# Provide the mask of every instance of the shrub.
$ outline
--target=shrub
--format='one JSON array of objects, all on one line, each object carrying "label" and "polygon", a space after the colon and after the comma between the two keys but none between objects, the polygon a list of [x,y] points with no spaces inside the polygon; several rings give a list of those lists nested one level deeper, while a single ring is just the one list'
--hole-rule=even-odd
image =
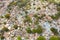
[{"label": "shrub", "polygon": [[37,26],[37,28],[34,28],[32,31],[32,33],[36,33],[40,34],[43,33],[43,29],[42,26]]},{"label": "shrub", "polygon": [[57,38],[60,40],[60,37]]},{"label": "shrub", "polygon": [[26,29],[27,33],[32,33],[31,27],[30,29],[29,27]]},{"label": "shrub", "polygon": [[5,18],[2,16],[0,16],[0,18]]},{"label": "shrub", "polygon": [[38,33],[36,31],[38,30],[34,29],[33,28],[32,33]]},{"label": "shrub", "polygon": [[35,28],[31,30],[31,28],[27,28],[26,31],[29,33],[36,33],[41,34],[43,32],[43,28],[39,27],[37,28]]},{"label": "shrub", "polygon": [[42,26],[38,25],[36,31],[39,35],[40,34],[44,31],[43,30]]},{"label": "shrub", "polygon": [[22,40],[20,36],[17,36],[17,40]]},{"label": "shrub", "polygon": [[48,40],[60,40],[58,36],[54,36],[50,37],[50,39]]},{"label": "shrub", "polygon": [[39,40],[46,40],[44,36],[40,36],[36,39]]},{"label": "shrub", "polygon": [[37,20],[33,23],[36,25],[40,24],[39,23],[39,21]]},{"label": "shrub", "polygon": [[60,12],[59,12],[56,14],[51,16],[52,19],[56,20],[60,18]]},{"label": "shrub", "polygon": [[60,11],[60,6],[57,6],[57,11]]},{"label": "shrub", "polygon": [[16,25],[14,25],[13,28],[17,29],[19,27]]},{"label": "shrub", "polygon": [[2,35],[0,35],[0,39],[3,40],[4,38],[4,36]]},{"label": "shrub", "polygon": [[37,9],[37,11],[41,9],[39,6]]},{"label": "shrub", "polygon": [[6,27],[3,27],[2,30],[3,31],[7,32],[8,31],[10,30]]},{"label": "shrub", "polygon": [[4,33],[4,31],[2,30],[0,30],[0,35],[3,35]]},{"label": "shrub", "polygon": [[53,35],[58,35],[59,34],[57,29],[56,29],[52,27],[50,30],[55,34]]},{"label": "shrub", "polygon": [[3,24],[6,24],[6,22],[3,22]]},{"label": "shrub", "polygon": [[26,6],[29,1],[30,0],[18,0],[16,4],[17,4],[17,6],[21,8],[25,6]]},{"label": "shrub", "polygon": [[9,19],[10,18],[10,14],[5,14],[5,18]]},{"label": "shrub", "polygon": [[36,18],[38,18],[38,14],[36,14],[32,15]]},{"label": "shrub", "polygon": [[29,22],[27,23],[32,23],[31,17],[27,15],[25,17],[24,23]]}]

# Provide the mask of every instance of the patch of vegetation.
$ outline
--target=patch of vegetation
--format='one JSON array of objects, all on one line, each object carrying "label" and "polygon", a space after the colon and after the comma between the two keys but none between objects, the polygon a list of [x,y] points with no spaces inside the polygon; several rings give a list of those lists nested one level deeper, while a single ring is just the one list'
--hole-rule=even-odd
[{"label": "patch of vegetation", "polygon": [[16,6],[16,2],[14,1],[13,1],[7,6],[7,10],[9,13],[12,9],[12,7]]},{"label": "patch of vegetation", "polygon": [[32,23],[31,17],[27,15],[26,14],[24,21],[24,23],[29,22],[27,23]]},{"label": "patch of vegetation", "polygon": [[47,0],[48,2],[55,3],[55,0]]},{"label": "patch of vegetation", "polygon": [[5,18],[9,19],[10,18],[10,14],[5,14],[5,16],[4,14]]},{"label": "patch of vegetation", "polygon": [[14,25],[13,28],[18,29],[18,26],[16,25]]},{"label": "patch of vegetation", "polygon": [[37,33],[37,31],[34,27],[34,29],[32,29],[32,33]]},{"label": "patch of vegetation", "polygon": [[28,5],[26,5],[24,9],[27,10],[28,10],[32,7],[31,6],[29,3]]},{"label": "patch of vegetation", "polygon": [[41,19],[47,15],[43,14],[42,14],[40,18]]},{"label": "patch of vegetation", "polygon": [[51,36],[49,40],[60,40],[58,36]]},{"label": "patch of vegetation", "polygon": [[0,35],[0,40],[3,40],[4,38],[4,36],[2,35]]},{"label": "patch of vegetation", "polygon": [[43,33],[43,29],[42,26],[38,25],[36,31],[38,34],[39,34]]},{"label": "patch of vegetation", "polygon": [[37,9],[37,11],[41,9],[39,6]]},{"label": "patch of vegetation", "polygon": [[59,34],[57,29],[52,27],[50,30],[55,34],[53,35],[58,35]]},{"label": "patch of vegetation", "polygon": [[59,12],[56,14],[51,16],[52,19],[56,20],[60,18],[60,12]]},{"label": "patch of vegetation", "polygon": [[36,39],[39,40],[45,40],[47,39],[43,36],[40,36]]},{"label": "patch of vegetation", "polygon": [[3,22],[3,24],[6,24],[6,22]]},{"label": "patch of vegetation", "polygon": [[27,33],[32,33],[31,27],[30,29],[29,27],[26,29]]},{"label": "patch of vegetation", "polygon": [[42,19],[45,15],[46,14],[42,14],[41,16],[38,16],[38,14],[34,14],[34,16],[37,20]]},{"label": "patch of vegetation", "polygon": [[21,40],[23,39],[19,36],[17,36],[17,40]]},{"label": "patch of vegetation", "polygon": [[38,14],[34,14],[33,16],[37,19],[39,18]]},{"label": "patch of vegetation", "polygon": [[10,30],[6,27],[4,27],[3,26],[2,31],[7,32]]},{"label": "patch of vegetation", "polygon": [[18,0],[17,2],[17,6],[21,8],[22,7],[26,6],[28,4],[29,0]]},{"label": "patch of vegetation", "polygon": [[55,20],[56,19],[57,19],[59,18],[53,15],[50,17]]},{"label": "patch of vegetation", "polygon": [[5,18],[2,16],[0,16],[0,18]]},{"label": "patch of vegetation", "polygon": [[4,31],[2,30],[0,30],[0,35],[3,35],[4,33]]},{"label": "patch of vegetation", "polygon": [[45,0],[39,0],[42,2],[47,1]]},{"label": "patch of vegetation", "polygon": [[36,25],[40,24],[39,23],[39,21],[37,20],[33,23]]},{"label": "patch of vegetation", "polygon": [[12,1],[8,6],[7,11],[10,12],[13,8],[11,7],[18,6],[20,8],[22,8],[26,6],[26,4],[27,6],[30,0],[15,0],[17,1]]},{"label": "patch of vegetation", "polygon": [[51,3],[58,3],[56,4],[60,3],[60,0],[45,0]]},{"label": "patch of vegetation", "polygon": [[60,4],[57,4],[57,11],[60,11]]},{"label": "patch of vegetation", "polygon": [[43,28],[40,26],[36,26],[38,27],[31,30],[32,29],[28,27],[26,30],[28,33],[34,33],[32,34],[36,33],[40,34],[43,33]]}]

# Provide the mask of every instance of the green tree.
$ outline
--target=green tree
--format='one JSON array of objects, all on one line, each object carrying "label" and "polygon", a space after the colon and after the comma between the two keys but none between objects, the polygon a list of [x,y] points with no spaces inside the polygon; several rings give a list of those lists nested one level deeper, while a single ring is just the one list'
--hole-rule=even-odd
[{"label": "green tree", "polygon": [[18,0],[17,2],[17,6],[21,8],[25,6],[26,6],[29,1],[30,0]]},{"label": "green tree", "polygon": [[2,35],[0,35],[0,39],[3,40],[4,38],[4,36]]},{"label": "green tree", "polygon": [[36,25],[40,24],[39,23],[39,21],[37,20],[33,23]]},{"label": "green tree", "polygon": [[30,29],[29,27],[26,29],[27,33],[32,33],[31,27]]},{"label": "green tree", "polygon": [[12,8],[16,6],[20,9],[21,8],[23,8],[24,11],[24,8],[22,7],[25,7],[27,5],[29,5],[27,4],[31,1],[29,0],[15,0],[11,2],[8,6],[7,11],[9,12],[14,9]]},{"label": "green tree", "polygon": [[59,5],[57,3],[57,11],[60,11],[60,5],[59,7],[60,3]]},{"label": "green tree", "polygon": [[60,40],[58,37],[59,36],[52,36],[52,38],[51,36],[49,40]]},{"label": "green tree", "polygon": [[43,29],[42,26],[38,25],[36,29],[35,27],[32,31],[32,33],[36,33],[40,34],[43,33]]},{"label": "green tree", "polygon": [[46,40],[44,36],[40,36],[36,39],[39,40]]},{"label": "green tree", "polygon": [[10,14],[5,14],[5,18],[9,19],[10,18]]},{"label": "green tree", "polygon": [[53,35],[58,35],[59,34],[57,29],[56,29],[52,27],[50,30],[55,34]]},{"label": "green tree", "polygon": [[56,14],[51,16],[52,19],[56,20],[60,18],[60,12],[59,12]]},{"label": "green tree", "polygon": [[39,34],[43,33],[43,29],[42,26],[38,25],[36,31],[38,34]]},{"label": "green tree", "polygon": [[29,22],[27,23],[32,23],[31,17],[27,15],[26,14],[24,21],[24,23]]},{"label": "green tree", "polygon": [[3,31],[7,32],[8,31],[10,30],[6,27],[3,27],[2,30]]},{"label": "green tree", "polygon": [[32,33],[37,33],[37,31],[38,30],[34,29],[33,28]]},{"label": "green tree", "polygon": [[43,33],[43,29],[42,26],[38,25],[37,28],[32,29],[32,33],[36,33],[41,34]]},{"label": "green tree", "polygon": [[60,40],[60,37],[57,38]]},{"label": "green tree", "polygon": [[0,16],[0,18],[5,18],[2,16]]},{"label": "green tree", "polygon": [[37,18],[39,16],[36,14],[34,14],[34,17]]},{"label": "green tree", "polygon": [[53,16],[49,16],[53,19],[55,19],[55,16],[51,15]]},{"label": "green tree", "polygon": [[17,29],[19,27],[16,25],[14,25],[13,28]]},{"label": "green tree", "polygon": [[22,40],[20,36],[17,36],[17,40]]}]

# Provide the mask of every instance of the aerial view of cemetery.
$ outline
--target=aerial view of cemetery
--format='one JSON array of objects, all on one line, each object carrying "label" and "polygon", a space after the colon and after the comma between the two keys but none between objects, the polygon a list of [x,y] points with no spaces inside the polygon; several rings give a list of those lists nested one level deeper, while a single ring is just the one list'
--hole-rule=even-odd
[{"label": "aerial view of cemetery", "polygon": [[60,40],[60,0],[0,0],[0,40]]}]

